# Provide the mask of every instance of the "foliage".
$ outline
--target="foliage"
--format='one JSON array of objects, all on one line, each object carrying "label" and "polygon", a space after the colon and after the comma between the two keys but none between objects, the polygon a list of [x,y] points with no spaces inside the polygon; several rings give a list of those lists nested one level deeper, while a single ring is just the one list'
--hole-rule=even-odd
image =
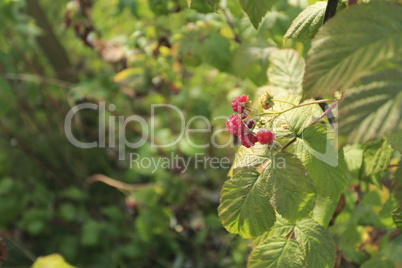
[{"label": "foliage", "polygon": [[[390,167],[399,166],[401,121],[400,56],[401,5],[390,2],[378,2],[338,8],[338,14],[321,28],[326,2],[317,2],[304,10],[293,22],[286,34],[286,38],[311,38],[312,46],[308,53],[306,62],[293,50],[283,50],[271,53],[269,67],[267,73],[269,85],[258,90],[254,97],[258,99],[264,92],[273,98],[274,106],[265,108],[255,101],[248,118],[257,118],[255,132],[267,128],[272,129],[277,135],[277,141],[269,146],[256,146],[250,149],[240,149],[235,161],[231,178],[223,185],[219,213],[222,223],[228,231],[252,239],[253,250],[248,259],[248,267],[343,267],[346,263],[372,267],[382,265],[389,267],[399,267],[402,262],[399,256],[386,254],[387,248],[394,247],[399,252],[401,248],[399,232],[394,227],[400,228],[400,172]],[[327,120],[333,117],[333,111],[339,111],[339,127]],[[259,15],[255,14],[254,20],[258,20]]]},{"label": "foliage", "polygon": [[[303,1],[132,0],[106,1],[5,1],[0,2],[0,147],[0,235],[7,247],[0,246],[0,264],[23,267],[44,267],[53,261],[52,267],[232,267],[297,267],[398,267],[402,265],[402,171],[400,167],[402,131],[401,90],[401,5],[391,1],[339,4],[337,14],[321,27],[327,2]],[[225,131],[213,132],[225,128],[225,120],[231,113],[230,104],[233,98],[242,94],[249,94],[248,118],[255,121],[252,132],[270,128],[277,139],[269,144],[237,148],[238,142]],[[82,142],[98,141],[100,146],[90,149],[77,148],[66,139],[64,122],[70,109],[77,104],[96,104],[97,110],[80,110],[72,124],[72,131]],[[234,158],[231,169],[197,164],[198,155],[213,159]],[[153,130],[158,135],[150,136],[139,149],[123,145],[124,151],[113,145],[128,141],[134,142]],[[140,124],[119,122],[119,117],[140,116],[150,128],[141,128]],[[173,105],[182,113],[184,120],[176,110],[164,109],[151,113],[154,105]],[[185,133],[187,138],[180,138],[181,126],[188,123],[192,129],[205,131]],[[163,167],[157,162],[167,158],[172,164],[176,155],[182,162]],[[269,99],[270,107],[261,107],[261,96]],[[106,119],[103,133],[100,118]],[[202,116],[207,120],[188,121]],[[98,112],[102,104],[105,112]]]}]

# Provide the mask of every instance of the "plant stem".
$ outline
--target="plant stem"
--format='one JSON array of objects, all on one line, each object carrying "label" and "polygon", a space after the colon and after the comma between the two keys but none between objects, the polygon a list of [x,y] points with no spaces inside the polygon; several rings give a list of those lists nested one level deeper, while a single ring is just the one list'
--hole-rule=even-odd
[{"label": "plant stem", "polygon": [[279,152],[283,152],[283,151],[297,140],[297,137],[296,137],[289,142],[283,147],[279,150]]},{"label": "plant stem", "polygon": [[292,238],[294,234],[294,228],[289,235],[288,239],[287,240],[293,239]]},{"label": "plant stem", "polygon": [[338,4],[338,0],[329,0],[327,4],[327,6],[325,12],[323,23],[324,24],[331,18],[336,14],[336,12]]},{"label": "plant stem", "polygon": [[317,100],[309,102],[303,103],[296,105],[292,103],[284,101],[279,101],[281,102],[288,103],[294,106],[292,107],[282,111],[276,112],[265,112],[255,115],[273,115],[271,114],[277,115],[282,114],[289,111],[293,110],[293,109],[302,107],[310,105],[323,103],[332,102],[336,102],[339,100],[324,99],[320,100]]},{"label": "plant stem", "polygon": [[119,181],[113,179],[104,175],[100,174],[96,174],[91,176],[85,181],[85,186],[87,187],[91,184],[95,182],[102,182],[110,186],[118,189],[122,191],[134,191],[146,188],[149,188],[155,186],[152,184],[129,184]]},{"label": "plant stem", "polygon": [[228,13],[226,8],[222,8],[223,14],[228,25],[232,32],[234,36],[234,41],[238,43],[238,44],[242,44],[242,42],[238,35],[236,31],[233,23]]},{"label": "plant stem", "polygon": [[297,106],[298,105],[287,101],[273,99],[272,101],[275,102],[279,102],[289,104],[293,106]]},{"label": "plant stem", "polygon": [[329,107],[326,111],[325,110],[323,114],[312,123],[309,125],[312,126],[316,124],[330,112],[337,106],[338,102],[335,102],[335,103],[330,106],[332,107]]}]

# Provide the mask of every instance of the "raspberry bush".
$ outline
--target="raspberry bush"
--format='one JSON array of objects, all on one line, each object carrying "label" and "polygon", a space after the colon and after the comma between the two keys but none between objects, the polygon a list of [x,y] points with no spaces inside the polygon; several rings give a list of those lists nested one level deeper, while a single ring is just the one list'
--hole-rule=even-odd
[{"label": "raspberry bush", "polygon": [[[402,183],[400,163],[402,134],[402,75],[401,54],[402,8],[400,4],[391,2],[355,3],[350,1],[346,4],[330,0],[328,4],[324,2],[317,2],[300,13],[290,26],[284,37],[296,40],[300,38],[310,39],[311,47],[305,59],[295,50],[287,49],[273,51],[269,57],[269,65],[266,72],[268,85],[257,89],[250,103],[245,95],[234,98],[232,104],[233,110],[241,115],[242,123],[236,115],[236,126],[241,125],[241,132],[232,130],[233,115],[228,120],[228,131],[239,136],[241,145],[236,155],[229,180],[223,185],[218,213],[225,230],[250,240],[252,251],[248,259],[248,267],[398,267],[402,265],[402,260],[388,251],[394,245],[401,254],[402,238],[400,234],[402,220],[400,187]],[[241,1],[253,24],[257,28],[265,12],[271,8],[268,2]]]}]

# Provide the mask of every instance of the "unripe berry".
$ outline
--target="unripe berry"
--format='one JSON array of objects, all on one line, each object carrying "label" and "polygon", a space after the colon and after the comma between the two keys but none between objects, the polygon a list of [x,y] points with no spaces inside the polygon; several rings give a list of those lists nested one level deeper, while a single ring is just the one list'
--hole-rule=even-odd
[{"label": "unripe berry", "polygon": [[275,140],[275,134],[269,130],[263,129],[265,130],[260,130],[257,134],[258,142],[260,142],[262,144],[268,144]]},{"label": "unripe berry", "polygon": [[255,134],[249,133],[251,134],[241,135],[239,137],[241,142],[244,147],[249,148],[255,145],[255,144],[258,140],[256,136],[253,135]]},{"label": "unripe berry", "polygon": [[231,107],[232,106],[233,111],[238,113],[241,114],[244,112],[245,107],[248,100],[248,96],[246,95],[242,95],[233,99],[232,103]]},{"label": "unripe berry", "polygon": [[234,114],[230,116],[226,122],[226,126],[228,131],[233,135],[240,135],[244,134],[246,130],[246,126],[243,122],[241,118],[238,114]]},{"label": "unripe berry", "polygon": [[259,100],[262,108],[265,109],[269,109],[274,106],[273,96],[267,92],[261,96]]}]

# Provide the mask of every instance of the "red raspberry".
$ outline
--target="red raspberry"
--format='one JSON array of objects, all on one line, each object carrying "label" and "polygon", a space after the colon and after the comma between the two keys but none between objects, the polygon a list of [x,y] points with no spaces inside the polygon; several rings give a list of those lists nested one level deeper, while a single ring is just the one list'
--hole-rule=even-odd
[{"label": "red raspberry", "polygon": [[248,100],[248,96],[246,95],[242,95],[233,99],[231,106],[232,106],[234,112],[241,114],[244,112],[245,106]]},{"label": "red raspberry", "polygon": [[258,140],[256,136],[254,136],[251,132],[250,134],[242,135],[239,136],[242,144],[244,146],[247,148],[249,148],[255,145],[255,144]]},{"label": "red raspberry", "polygon": [[275,140],[275,134],[269,130],[260,130],[257,134],[258,142],[260,142],[262,144],[268,144]]},{"label": "red raspberry", "polygon": [[240,135],[244,134],[246,130],[246,126],[245,125],[242,121],[241,117],[237,114],[234,114],[230,116],[226,122],[226,126],[228,131],[233,135]]}]

